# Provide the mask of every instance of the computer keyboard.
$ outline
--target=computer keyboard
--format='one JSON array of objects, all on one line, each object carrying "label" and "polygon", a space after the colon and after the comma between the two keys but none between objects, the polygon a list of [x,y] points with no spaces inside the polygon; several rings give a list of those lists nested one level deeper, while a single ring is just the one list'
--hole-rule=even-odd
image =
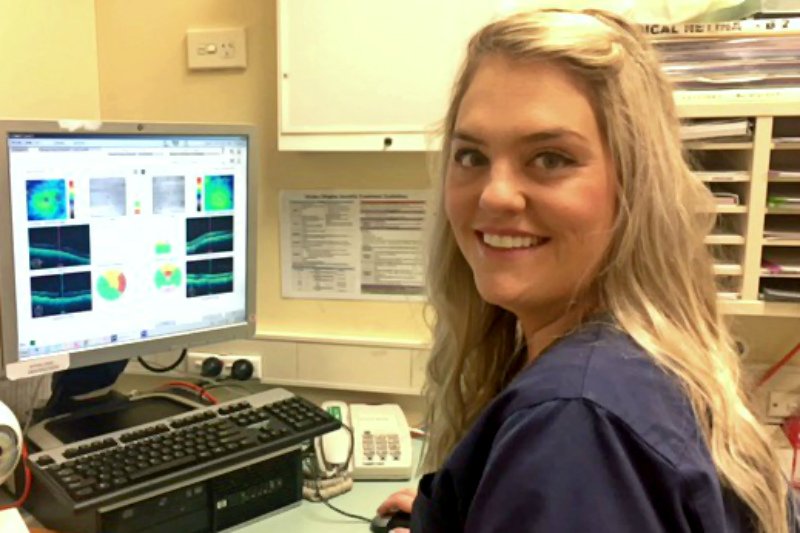
[{"label": "computer keyboard", "polygon": [[[181,488],[198,487],[197,483],[295,450],[305,441],[339,428],[340,422],[315,405],[282,389],[273,389],[217,405],[205,407],[140,426],[33,454],[29,458],[34,479],[32,502],[34,515],[42,515],[46,525],[63,529],[64,524],[86,522],[86,510],[97,523],[101,523],[99,513],[112,511],[135,501]],[[267,494],[279,481],[265,479],[250,492]],[[212,493],[206,503],[214,505]],[[99,527],[88,530],[112,531]],[[203,491],[212,490],[203,484]],[[53,506],[61,506],[54,513]],[[201,528],[197,531],[217,530]]]}]

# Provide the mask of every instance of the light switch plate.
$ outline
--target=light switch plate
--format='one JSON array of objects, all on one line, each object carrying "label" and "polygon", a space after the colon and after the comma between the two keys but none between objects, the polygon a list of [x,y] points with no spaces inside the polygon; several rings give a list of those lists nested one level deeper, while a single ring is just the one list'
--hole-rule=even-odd
[{"label": "light switch plate", "polygon": [[211,69],[246,68],[246,34],[244,28],[231,28],[229,29],[215,29],[205,30],[193,29],[187,31],[187,56],[189,69]]},{"label": "light switch plate", "polygon": [[800,394],[792,392],[777,391],[769,392],[769,402],[767,410],[767,417],[785,418],[797,414],[800,409]]}]

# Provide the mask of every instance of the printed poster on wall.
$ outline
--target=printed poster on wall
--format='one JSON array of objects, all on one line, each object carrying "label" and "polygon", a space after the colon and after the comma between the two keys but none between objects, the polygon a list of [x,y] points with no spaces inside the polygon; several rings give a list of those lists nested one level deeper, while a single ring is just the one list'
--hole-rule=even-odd
[{"label": "printed poster on wall", "polygon": [[280,232],[282,295],[287,298],[376,300],[424,300],[423,234],[428,212],[429,192],[424,190],[404,191],[280,191]]}]

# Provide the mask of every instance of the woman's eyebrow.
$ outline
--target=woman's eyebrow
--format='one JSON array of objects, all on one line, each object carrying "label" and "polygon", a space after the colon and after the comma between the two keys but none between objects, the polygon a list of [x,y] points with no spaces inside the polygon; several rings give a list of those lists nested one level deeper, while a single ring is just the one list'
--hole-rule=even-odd
[{"label": "woman's eyebrow", "polygon": [[485,142],[479,138],[460,130],[454,130],[452,137],[455,140],[460,140],[480,145],[485,145]]},{"label": "woman's eyebrow", "polygon": [[[562,138],[569,137],[575,138],[584,142],[588,142],[588,139],[577,131],[566,128],[554,128],[531,133],[523,136],[520,140],[527,143],[551,141]],[[485,141],[474,135],[461,130],[455,130],[452,136],[454,140],[456,139],[480,145],[486,145]]]},{"label": "woman's eyebrow", "polygon": [[552,129],[544,130],[523,136],[522,140],[528,142],[536,142],[549,141],[567,137],[575,138],[584,142],[588,142],[588,139],[577,131],[566,128],[554,128]]}]

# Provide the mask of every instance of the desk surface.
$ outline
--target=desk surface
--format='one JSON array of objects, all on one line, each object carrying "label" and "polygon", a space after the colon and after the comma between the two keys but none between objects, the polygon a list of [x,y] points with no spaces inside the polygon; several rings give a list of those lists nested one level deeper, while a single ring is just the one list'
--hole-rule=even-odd
[{"label": "desk surface", "polygon": [[[369,524],[359,520],[347,517],[336,512],[321,503],[316,503],[303,500],[299,506],[248,522],[229,531],[237,533],[263,533],[269,525],[269,531],[290,531],[294,533],[369,533]],[[418,479],[405,481],[356,481],[351,491],[334,498],[330,502],[338,508],[349,513],[363,516],[371,519],[375,516],[377,508],[390,494],[405,488],[416,488]],[[414,471],[416,472],[423,444],[417,440],[412,440],[414,456]]]},{"label": "desk surface", "polygon": [[[237,533],[263,533],[269,527],[269,531],[283,531],[295,533],[321,533],[325,532],[338,533],[369,533],[369,525],[364,522],[341,515],[321,503],[314,503],[303,500],[297,507],[255,520],[231,530]],[[404,488],[415,487],[416,483],[412,481],[388,482],[358,481],[354,485],[353,490],[330,500],[332,504],[346,512],[357,514],[370,518],[374,517],[378,506],[391,493]]]}]

